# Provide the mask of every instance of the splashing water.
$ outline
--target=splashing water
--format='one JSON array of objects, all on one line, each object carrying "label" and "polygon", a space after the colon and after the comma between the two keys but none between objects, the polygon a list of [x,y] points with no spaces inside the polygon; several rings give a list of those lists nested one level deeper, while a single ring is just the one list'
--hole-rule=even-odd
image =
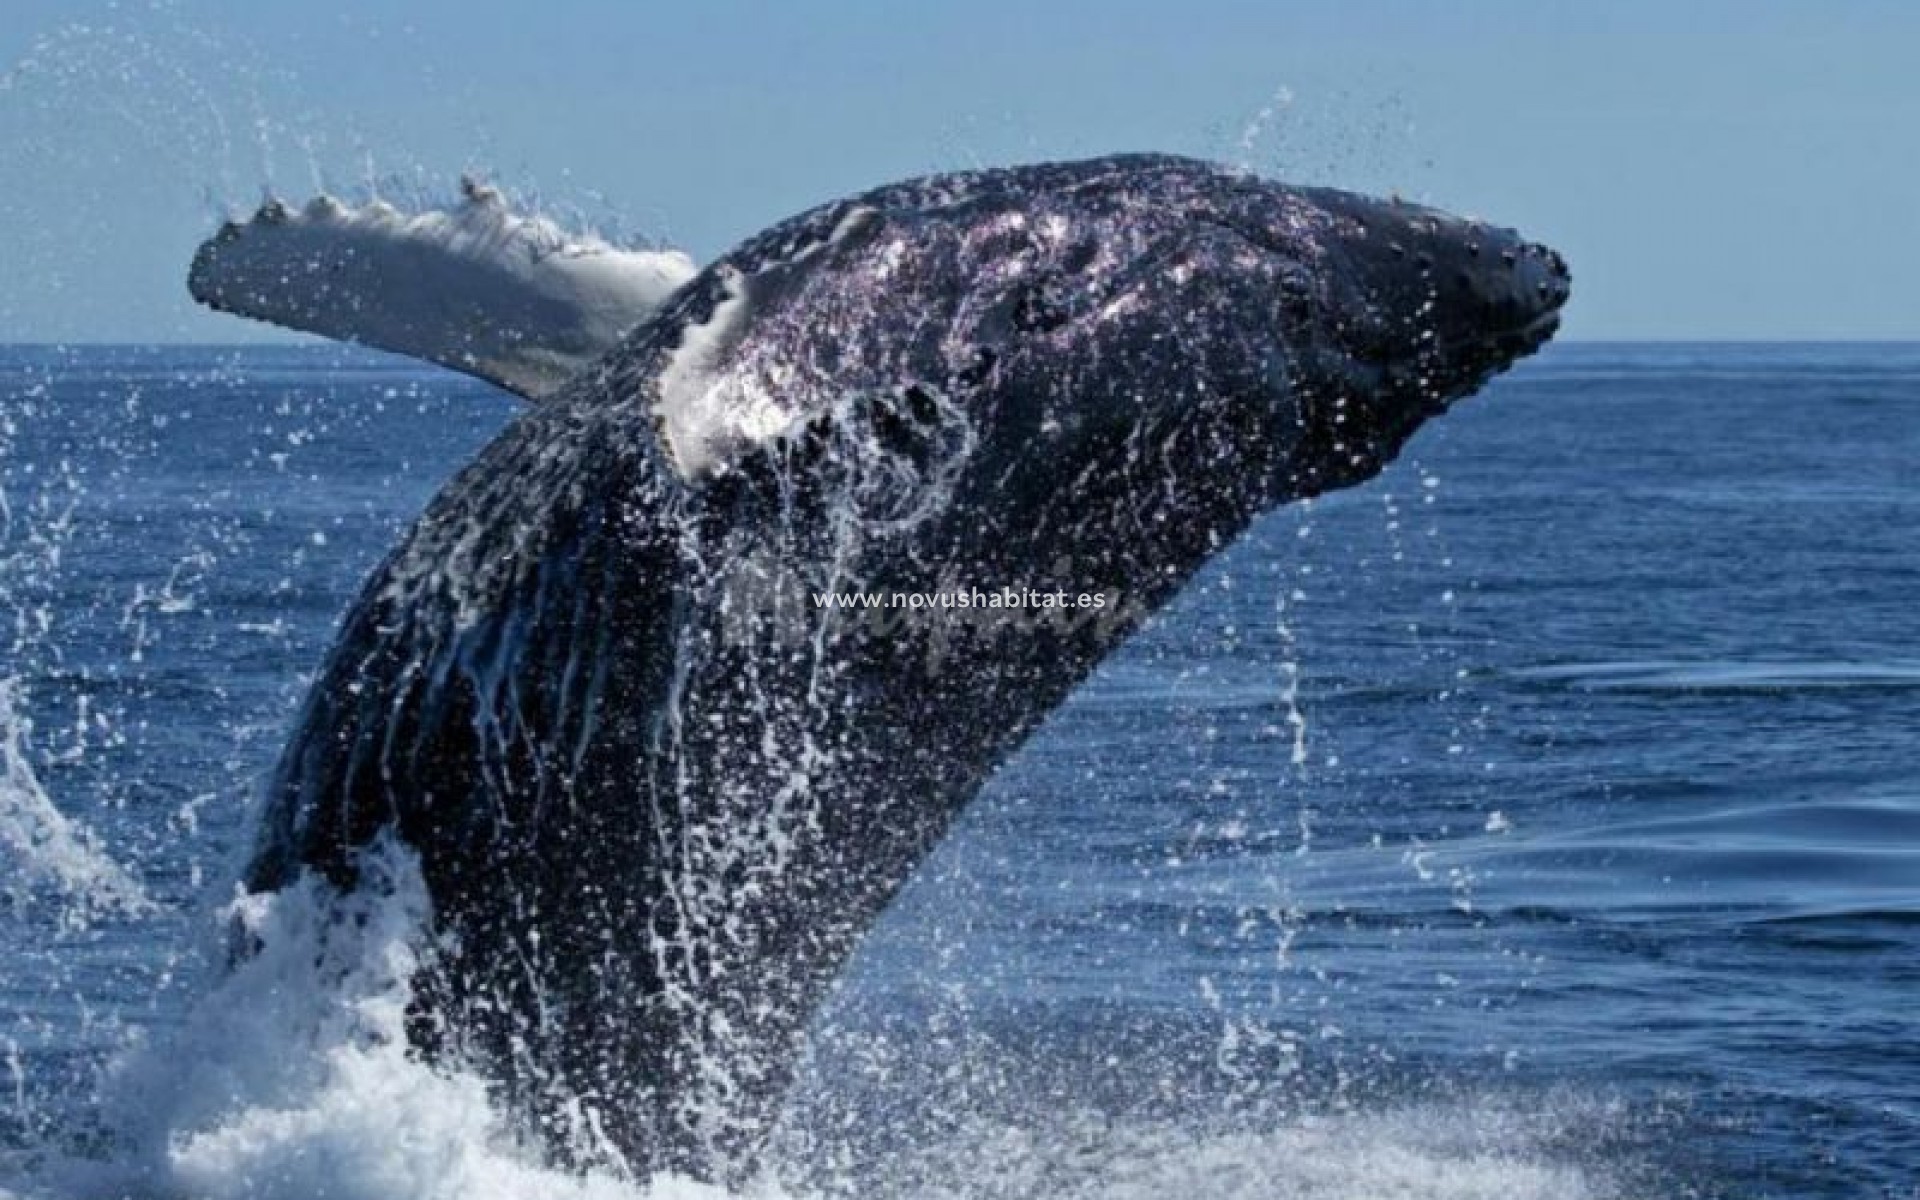
[{"label": "splashing water", "polygon": [[222,931],[251,944],[253,955],[216,983],[180,1026],[124,1053],[103,1084],[99,1113],[112,1153],[44,1162],[17,1200],[105,1194],[202,1200],[300,1200],[323,1193],[338,1200],[498,1200],[535,1195],[562,1200],[718,1200],[729,1195],[806,1200],[861,1196],[962,1200],[993,1197],[1149,1198],[1204,1181],[1212,1196],[1305,1200],[1392,1197],[1580,1200],[1612,1193],[1604,1180],[1557,1161],[1556,1145],[1613,1119],[1591,1103],[1568,1100],[1524,1111],[1494,1097],[1298,1117],[1260,1127],[1247,1121],[1127,1120],[1075,1106],[1030,1109],[1011,1119],[954,1111],[944,1132],[861,1161],[858,1130],[845,1146],[796,1117],[761,1179],[735,1193],[664,1174],[641,1182],[613,1172],[558,1171],[516,1133],[477,1075],[425,1065],[408,1049],[404,1026],[428,902],[416,863],[407,851],[385,844],[370,854],[362,889],[344,900],[309,880],[274,895],[240,895],[216,916]]},{"label": "splashing water", "polygon": [[[99,1117],[112,1153],[45,1162],[28,1196],[105,1194],[208,1199],[310,1197],[320,1190],[342,1198],[540,1196],[592,1198],[636,1195],[628,1184],[545,1171],[491,1109],[485,1083],[472,1075],[431,1070],[410,1056],[403,1027],[427,901],[415,862],[402,852],[386,846],[369,857],[365,889],[342,901],[309,881],[275,895],[241,895],[216,915],[220,930],[254,947],[250,958],[217,981],[180,1026],[124,1053],[100,1086]],[[671,1185],[646,1194],[673,1197],[712,1194]]]},{"label": "splashing water", "polygon": [[38,893],[49,890],[59,905],[59,921],[70,928],[84,927],[103,914],[138,915],[152,904],[135,878],[106,855],[92,835],[63,816],[51,801],[33,770],[28,744],[32,724],[20,711],[17,680],[0,680],[0,873],[6,880],[3,893],[16,910],[29,904]]},{"label": "splashing water", "polygon": [[[34,725],[24,710],[22,674],[33,674],[50,652],[56,616],[49,586],[74,531],[73,514],[77,485],[66,463],[53,472],[36,473],[18,507],[8,496],[17,482],[10,471],[0,476],[0,611],[10,616],[11,642],[0,675],[0,881],[0,891],[18,914],[37,899],[54,904],[58,924],[70,930],[83,928],[105,914],[137,915],[152,906],[138,881],[106,854],[92,834],[60,813],[36,773],[31,740]],[[7,464],[21,417],[10,404],[0,408],[0,464]],[[31,409],[43,393],[29,387],[25,407]],[[84,718],[76,737],[85,737]]]}]

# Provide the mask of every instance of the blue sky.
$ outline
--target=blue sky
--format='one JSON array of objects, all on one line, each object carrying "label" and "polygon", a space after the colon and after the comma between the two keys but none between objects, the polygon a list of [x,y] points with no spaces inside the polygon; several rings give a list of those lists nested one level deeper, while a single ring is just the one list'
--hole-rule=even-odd
[{"label": "blue sky", "polygon": [[1568,336],[1591,338],[1920,338],[1920,153],[1920,5],[1901,2],[1484,2],[1046,3],[621,3],[555,0],[526,4],[186,0],[149,4],[9,0],[0,36],[0,340],[237,340],[266,332],[194,310],[183,292],[186,261],[224,202],[251,207],[265,185],[302,197],[320,180],[447,191],[460,170],[475,169],[634,232],[667,236],[702,259],[795,209],[898,176],[963,166],[1151,148],[1242,161],[1275,176],[1404,194],[1516,226],[1565,250],[1577,273]]}]

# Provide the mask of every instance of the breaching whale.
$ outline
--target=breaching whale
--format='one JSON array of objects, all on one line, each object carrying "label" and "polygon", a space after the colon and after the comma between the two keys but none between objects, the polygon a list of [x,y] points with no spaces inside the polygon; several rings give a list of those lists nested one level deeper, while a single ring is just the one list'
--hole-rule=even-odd
[{"label": "breaching whale", "polygon": [[[249,887],[275,890],[310,871],[351,890],[366,849],[391,838],[416,854],[432,901],[432,949],[414,982],[413,1039],[423,1053],[477,1066],[565,1159],[731,1179],[747,1169],[773,1118],[810,1018],[865,931],[993,770],[1145,615],[1269,508],[1372,477],[1421,424],[1550,337],[1570,286],[1561,257],[1512,233],[1411,204],[1267,181],[1242,171],[1169,156],[1121,157],[924,177],[827,204],[771,227],[668,290],[657,264],[633,264],[635,328],[613,335],[547,266],[506,249],[408,233],[398,217],[336,207],[272,208],[207,242],[193,266],[194,294],[219,306],[420,354],[540,397],[436,497],[354,604],[273,777]],[[1068,614],[964,623],[819,606],[816,592],[918,593],[949,582],[1114,597],[1097,621]],[[391,255],[476,294],[427,296],[432,313],[467,313],[468,333],[400,311],[378,281]],[[539,338],[556,329],[572,339],[551,355]],[[590,361],[556,386],[554,365]]]}]

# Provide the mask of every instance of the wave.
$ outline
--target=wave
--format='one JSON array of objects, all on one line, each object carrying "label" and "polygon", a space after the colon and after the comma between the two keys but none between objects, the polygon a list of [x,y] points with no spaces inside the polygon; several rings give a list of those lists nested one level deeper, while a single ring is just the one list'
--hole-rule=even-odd
[{"label": "wave", "polygon": [[1509,673],[1518,680],[1558,684],[1589,691],[1709,692],[1748,692],[1771,693],[1808,690],[1920,688],[1920,663],[1903,661],[1874,663],[1837,660],[1687,662],[1679,659],[1558,664],[1518,669]]}]

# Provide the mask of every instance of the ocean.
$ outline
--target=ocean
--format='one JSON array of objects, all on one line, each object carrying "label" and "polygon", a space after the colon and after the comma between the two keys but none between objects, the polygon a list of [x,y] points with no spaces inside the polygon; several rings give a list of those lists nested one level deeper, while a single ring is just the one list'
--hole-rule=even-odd
[{"label": "ocean", "polygon": [[[1920,1197],[1920,600],[1920,345],[1554,345],[1428,428],[1379,480],[1268,516],[1106,665],[1001,772],[874,933],[817,1029],[762,1192],[791,1197]],[[222,941],[259,783],[356,587],[441,483],[513,415],[517,402],[479,383],[392,357],[307,346],[0,348],[0,1178],[0,1197],[708,1196],[710,1188],[549,1171],[505,1127],[475,1080],[437,1076],[383,1040],[375,987],[353,1029],[335,1030],[293,986],[221,986]]]}]

